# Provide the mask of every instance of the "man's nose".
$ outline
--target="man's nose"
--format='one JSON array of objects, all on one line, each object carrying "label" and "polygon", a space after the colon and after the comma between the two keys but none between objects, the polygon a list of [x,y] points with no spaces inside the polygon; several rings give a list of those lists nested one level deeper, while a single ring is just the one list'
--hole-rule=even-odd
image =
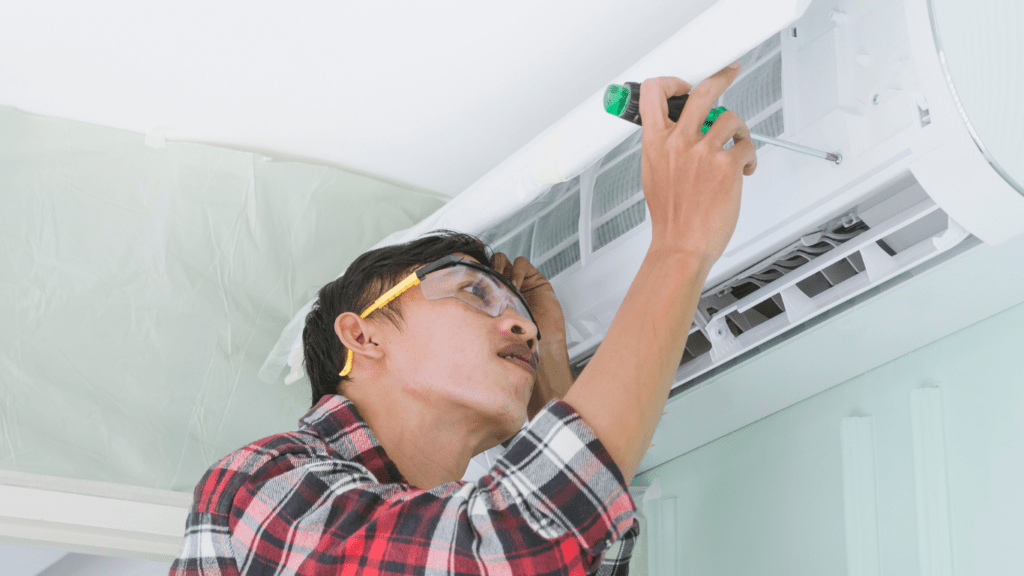
[{"label": "man's nose", "polygon": [[503,330],[507,330],[516,335],[521,336],[525,335],[532,352],[534,350],[537,339],[538,328],[529,318],[522,316],[513,306],[508,305],[502,313],[500,317],[500,324]]}]

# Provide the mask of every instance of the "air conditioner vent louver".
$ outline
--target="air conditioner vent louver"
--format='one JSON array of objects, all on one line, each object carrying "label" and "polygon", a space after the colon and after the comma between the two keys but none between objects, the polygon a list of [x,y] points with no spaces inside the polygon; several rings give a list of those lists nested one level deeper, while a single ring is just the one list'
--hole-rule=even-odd
[{"label": "air conditioner vent louver", "polygon": [[865,270],[861,253],[853,253],[849,258],[840,260],[803,280],[795,285],[806,295],[812,298],[825,291],[851,278],[857,274]]},{"label": "air conditioner vent louver", "polygon": [[847,220],[847,224],[837,223],[831,229],[806,235],[783,250],[731,280],[714,288],[703,295],[698,305],[698,310],[702,312],[709,318],[722,309],[755,292],[849,240],[870,228],[862,221],[858,220],[854,222]]},{"label": "air conditioner vent louver", "polygon": [[922,234],[929,234],[944,228],[946,216],[943,212],[932,213],[885,237],[881,240],[892,256],[901,253],[919,242]]},{"label": "air conditioner vent louver", "polygon": [[739,351],[748,350],[799,325],[891,276],[925,261],[963,241],[969,235],[929,198],[910,177],[901,181],[902,190],[887,190],[824,224],[819,231],[795,239],[784,248],[702,294],[681,361],[677,381],[686,382],[735,356]]},{"label": "air conditioner vent louver", "polygon": [[702,332],[697,331],[690,334],[685,345],[683,358],[681,363],[685,363],[710,351],[712,347],[711,343]]}]

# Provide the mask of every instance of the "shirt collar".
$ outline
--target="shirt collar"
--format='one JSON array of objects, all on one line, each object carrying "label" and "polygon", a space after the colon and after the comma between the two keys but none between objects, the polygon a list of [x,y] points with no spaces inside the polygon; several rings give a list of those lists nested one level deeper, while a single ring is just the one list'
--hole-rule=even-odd
[{"label": "shirt collar", "polygon": [[369,427],[359,414],[354,404],[344,396],[333,394],[323,396],[317,404],[299,420],[299,431],[317,435],[335,451],[342,459],[359,463],[369,470],[381,484],[408,483],[395,464],[388,456]]}]

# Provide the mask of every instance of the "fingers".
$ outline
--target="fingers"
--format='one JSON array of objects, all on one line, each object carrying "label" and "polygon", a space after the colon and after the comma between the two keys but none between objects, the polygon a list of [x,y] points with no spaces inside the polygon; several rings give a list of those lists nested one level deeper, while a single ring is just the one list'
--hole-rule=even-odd
[{"label": "fingers", "polygon": [[[515,262],[512,269],[510,280],[516,288],[523,292],[533,288],[540,282],[537,281],[543,281],[543,277],[535,267],[530,263],[526,257],[521,256],[516,258]],[[530,282],[524,287],[527,278],[530,278]]]},{"label": "fingers", "polygon": [[[641,84],[639,108],[644,127],[656,130],[667,130],[676,124],[668,118],[668,98],[687,94],[691,89],[691,85],[678,78],[672,77],[659,77],[646,80]],[[689,105],[684,107],[684,114]],[[710,108],[704,112],[706,116]]]},{"label": "fingers", "polygon": [[[695,138],[701,136],[701,128],[715,102],[718,100],[739,74],[740,66],[734,68],[727,67],[706,79],[690,91],[689,97],[677,124],[678,129],[686,136]],[[667,101],[664,105],[667,112]]]},{"label": "fingers", "polygon": [[736,166],[743,166],[743,174],[748,176],[753,174],[757,161],[755,148],[746,124],[734,112],[728,111],[719,116],[712,125],[705,137],[717,149],[721,149],[730,140],[734,140],[734,146],[725,152],[731,157]]},{"label": "fingers", "polygon": [[493,255],[491,261],[492,267],[498,272],[507,278],[509,274],[509,268],[511,267],[511,263],[506,255],[503,253],[498,252]]},{"label": "fingers", "polygon": [[507,257],[502,253],[498,252],[493,254],[491,258],[491,265],[494,269],[500,273],[504,273],[504,268],[507,262]]},{"label": "fingers", "polygon": [[509,280],[517,289],[521,289],[523,280],[527,274],[526,266],[530,265],[526,258],[521,256],[516,259],[516,263],[514,266],[505,254],[499,252],[492,255],[492,267]]},{"label": "fingers", "polygon": [[739,161],[744,161],[743,175],[748,176],[752,175],[756,169],[757,164],[756,150],[752,140],[746,139],[741,143],[737,143],[733,148],[740,148],[742,143],[744,150],[736,152],[738,154],[743,153]]},{"label": "fingers", "polygon": [[494,254],[491,260],[493,268],[504,276],[519,290],[523,290],[523,285],[527,277],[535,275],[544,280],[543,276],[529,261],[526,257],[521,256],[517,257],[514,264],[509,261],[508,257],[504,254],[499,252]]}]

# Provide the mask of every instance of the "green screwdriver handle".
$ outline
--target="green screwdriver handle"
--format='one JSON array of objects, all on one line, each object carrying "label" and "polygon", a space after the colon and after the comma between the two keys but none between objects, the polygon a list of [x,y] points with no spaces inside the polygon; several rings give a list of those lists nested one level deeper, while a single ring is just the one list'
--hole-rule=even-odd
[{"label": "green screwdriver handle", "polygon": [[728,110],[724,107],[720,106],[719,107],[711,109],[707,118],[702,126],[702,133],[706,134],[708,130],[716,119],[720,116],[720,114]]},{"label": "green screwdriver handle", "polygon": [[[635,82],[625,82],[624,85],[611,85],[606,89],[604,101],[606,111],[613,115],[642,126],[642,122],[639,110],[640,84]],[[669,118],[674,122],[678,121],[689,94],[668,98]],[[706,134],[708,130],[721,113],[725,112],[726,108],[720,106],[711,110],[702,126],[702,133]]]},{"label": "green screwdriver handle", "polygon": [[[606,111],[611,114],[632,122],[638,125],[642,125],[639,111],[640,83],[627,82],[622,85],[613,84],[608,86],[605,93],[604,104]],[[793,151],[828,160],[841,164],[843,156],[840,152],[831,153],[788,142],[777,140],[773,138],[755,134],[748,134],[751,140],[784,148]],[[678,121],[689,94],[668,98],[669,117],[673,122]],[[706,134],[714,122],[727,109],[722,106],[711,109],[701,128],[701,133]]]}]

